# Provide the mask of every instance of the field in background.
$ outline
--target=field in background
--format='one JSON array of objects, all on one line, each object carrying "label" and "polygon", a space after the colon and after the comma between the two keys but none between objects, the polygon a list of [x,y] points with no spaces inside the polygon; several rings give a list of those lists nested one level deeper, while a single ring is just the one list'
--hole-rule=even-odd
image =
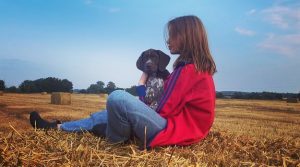
[{"label": "field in background", "polygon": [[24,131],[33,130],[28,121],[29,117],[29,113],[32,111],[38,111],[41,115],[43,117],[48,120],[57,119],[64,121],[74,120],[86,117],[90,114],[94,112],[105,108],[106,99],[101,99],[98,95],[78,94],[72,94],[72,105],[56,105],[50,104],[51,94],[44,95],[40,94],[5,94],[4,96],[0,96],[0,117],[2,121],[0,123],[0,133],[7,132],[10,128],[9,124],[13,125],[17,130]]},{"label": "field in background", "polygon": [[227,100],[217,100],[216,119],[215,118],[214,128],[228,131],[231,133],[239,135],[245,135],[257,138],[257,139],[276,138],[280,138],[291,139],[300,141],[300,103],[287,103],[284,101],[277,101],[255,100],[237,100],[229,99]]},{"label": "field in background", "polygon": [[[140,151],[135,144],[117,145],[108,144],[104,139],[100,139],[89,134],[69,134],[62,132],[49,131],[48,133],[41,131],[34,131],[29,124],[28,119],[28,114],[32,111],[38,111],[45,118],[49,120],[59,119],[63,121],[74,120],[86,117],[92,113],[105,108],[105,103],[106,99],[102,99],[97,95],[72,94],[72,105],[54,105],[50,104],[50,95],[32,94],[4,94],[4,96],[0,96],[0,153],[0,164],[11,165],[22,164],[26,166],[32,163],[38,165],[44,164],[51,165],[55,164],[68,165],[100,165],[109,166],[111,165],[156,166],[151,163],[159,164],[157,166],[173,165],[178,166],[201,165],[199,166],[224,165],[244,165],[248,166],[261,164],[268,165],[275,165],[300,166],[300,103],[293,104],[281,101],[244,100],[217,99],[216,116],[212,131],[207,138],[198,144],[187,147],[173,147],[159,148],[148,152]],[[42,155],[37,156],[34,152],[27,153],[28,150],[35,150]],[[59,149],[57,148],[63,142],[65,142],[64,146]],[[49,156],[53,156],[52,160],[49,160]],[[35,140],[41,141],[35,144]],[[54,137],[44,137],[49,135]]]}]

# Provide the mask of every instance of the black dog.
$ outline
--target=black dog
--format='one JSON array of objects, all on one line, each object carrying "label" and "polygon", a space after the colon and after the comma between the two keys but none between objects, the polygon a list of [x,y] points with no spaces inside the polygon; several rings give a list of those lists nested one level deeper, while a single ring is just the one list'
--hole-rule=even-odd
[{"label": "black dog", "polygon": [[153,110],[157,110],[156,109],[163,93],[164,80],[165,80],[170,73],[169,72],[166,68],[170,60],[170,57],[166,54],[159,50],[150,49],[145,51],[144,51],[138,59],[136,63],[137,68],[142,71],[148,74],[148,78],[146,82],[146,90],[145,103],[150,106]]}]

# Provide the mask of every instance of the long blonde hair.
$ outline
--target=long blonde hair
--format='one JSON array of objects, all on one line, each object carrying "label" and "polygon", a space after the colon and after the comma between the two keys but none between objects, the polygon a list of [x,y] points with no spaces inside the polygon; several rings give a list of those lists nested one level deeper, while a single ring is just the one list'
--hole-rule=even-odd
[{"label": "long blonde hair", "polygon": [[197,71],[206,72],[210,73],[212,75],[217,71],[215,63],[209,49],[208,41],[206,32],[203,24],[199,18],[195,16],[183,16],[170,20],[167,24],[167,33],[170,38],[174,37],[180,39],[180,55],[174,63],[172,68],[175,68],[181,61],[185,62],[194,63],[195,67],[196,67]]}]

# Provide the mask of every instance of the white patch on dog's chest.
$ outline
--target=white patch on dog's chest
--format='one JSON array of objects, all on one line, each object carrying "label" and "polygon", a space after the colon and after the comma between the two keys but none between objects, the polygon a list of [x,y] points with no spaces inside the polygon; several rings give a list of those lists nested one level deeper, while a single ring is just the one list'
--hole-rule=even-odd
[{"label": "white patch on dog's chest", "polygon": [[153,77],[149,77],[146,83],[146,93],[145,100],[146,104],[147,104],[154,110],[156,110],[157,107],[162,95],[164,90],[163,91],[164,82],[162,78]]}]

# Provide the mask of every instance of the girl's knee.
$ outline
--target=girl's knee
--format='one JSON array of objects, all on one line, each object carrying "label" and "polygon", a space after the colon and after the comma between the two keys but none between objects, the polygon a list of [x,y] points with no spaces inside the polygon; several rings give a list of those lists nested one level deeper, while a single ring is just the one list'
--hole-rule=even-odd
[{"label": "girl's knee", "polygon": [[124,103],[124,95],[126,92],[122,90],[117,90],[113,91],[108,97],[107,102],[107,108],[110,108],[112,106],[121,105],[119,104]]},{"label": "girl's knee", "polygon": [[107,100],[108,102],[121,100],[122,98],[121,97],[124,92],[125,91],[120,90],[116,90],[111,93],[109,95]]}]

